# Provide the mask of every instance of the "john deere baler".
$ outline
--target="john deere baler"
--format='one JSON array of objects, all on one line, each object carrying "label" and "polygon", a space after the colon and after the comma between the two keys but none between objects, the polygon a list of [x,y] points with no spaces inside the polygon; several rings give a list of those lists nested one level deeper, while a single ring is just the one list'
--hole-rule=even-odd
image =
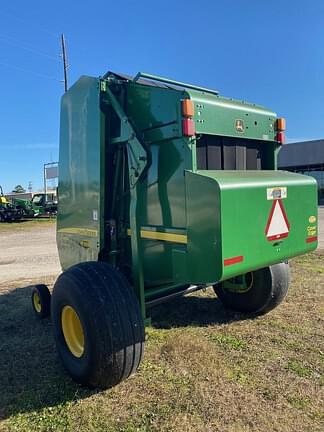
[{"label": "john deere baler", "polygon": [[52,314],[58,350],[65,366],[74,379],[91,386],[109,387],[116,384],[136,370],[142,357],[144,340],[144,324],[149,322],[149,307],[203,287],[212,286],[226,307],[255,314],[266,313],[280,303],[287,292],[289,280],[288,259],[315,249],[317,245],[317,191],[315,179],[277,170],[277,155],[284,138],[285,121],[276,117],[275,113],[257,105],[222,97],[216,91],[141,73],[134,78],[109,72],[102,78],[81,77],[63,97],[61,111],[59,196],[57,242],[63,271],[55,285],[52,300]]}]

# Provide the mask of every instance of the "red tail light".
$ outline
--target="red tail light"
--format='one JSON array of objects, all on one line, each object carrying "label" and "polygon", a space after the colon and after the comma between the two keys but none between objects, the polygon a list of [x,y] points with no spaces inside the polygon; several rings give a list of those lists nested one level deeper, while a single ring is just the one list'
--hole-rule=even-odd
[{"label": "red tail light", "polygon": [[185,136],[194,136],[195,134],[195,125],[194,120],[189,118],[186,118],[182,120],[182,124],[183,134]]},{"label": "red tail light", "polygon": [[277,131],[276,137],[276,141],[280,143],[280,144],[284,144],[285,142],[285,135],[283,131],[279,131],[278,133]]}]

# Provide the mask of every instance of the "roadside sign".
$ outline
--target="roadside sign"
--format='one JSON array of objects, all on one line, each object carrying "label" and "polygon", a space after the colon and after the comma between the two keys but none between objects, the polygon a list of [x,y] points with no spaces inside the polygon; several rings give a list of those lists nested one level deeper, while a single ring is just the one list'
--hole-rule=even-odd
[{"label": "roadside sign", "polygon": [[45,166],[45,177],[47,180],[54,179],[58,177],[58,166]]}]

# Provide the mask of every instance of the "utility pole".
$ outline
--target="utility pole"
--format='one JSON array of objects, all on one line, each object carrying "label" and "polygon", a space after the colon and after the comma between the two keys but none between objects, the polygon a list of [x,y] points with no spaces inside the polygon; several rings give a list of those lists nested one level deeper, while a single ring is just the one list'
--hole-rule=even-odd
[{"label": "utility pole", "polygon": [[44,189],[45,199],[45,203],[47,200],[47,181],[46,168],[46,164],[44,164]]},{"label": "utility pole", "polygon": [[62,54],[61,54],[63,61],[64,79],[64,88],[65,92],[67,91],[68,87],[68,78],[67,71],[68,67],[67,58],[67,52],[66,48],[65,37],[63,33],[61,36],[61,42]]}]

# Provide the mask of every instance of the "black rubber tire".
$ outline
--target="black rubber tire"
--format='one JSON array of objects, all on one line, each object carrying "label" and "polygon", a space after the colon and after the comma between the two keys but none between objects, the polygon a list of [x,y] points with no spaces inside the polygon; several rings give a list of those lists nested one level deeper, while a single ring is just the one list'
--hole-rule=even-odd
[{"label": "black rubber tire", "polygon": [[[137,298],[133,290],[124,276],[109,264],[102,262],[86,262],[75,265],[61,274],[55,283],[52,298],[52,318],[57,349],[64,366],[75,381],[89,387],[109,388],[116,385],[136,371],[143,357],[145,336],[144,323]],[[84,336],[84,351],[80,357],[74,356],[67,345],[62,331],[61,314],[65,305],[70,305],[76,312],[82,325]]]},{"label": "black rubber tire", "polygon": [[[49,290],[47,286],[43,284],[37,284],[39,285],[34,285],[32,288],[31,300],[33,309],[35,314],[39,319],[43,319],[48,317],[50,316],[51,306],[51,295]],[[34,299],[35,295],[37,295],[39,300],[39,304],[40,310],[37,310],[35,304]]]},{"label": "black rubber tire", "polygon": [[285,262],[282,262],[253,272],[253,282],[251,288],[246,292],[241,293],[230,291],[224,287],[225,283],[221,283],[214,286],[215,292],[226,307],[235,311],[260,315],[267,313],[279,305],[285,297],[288,291],[290,276],[289,264]]}]

